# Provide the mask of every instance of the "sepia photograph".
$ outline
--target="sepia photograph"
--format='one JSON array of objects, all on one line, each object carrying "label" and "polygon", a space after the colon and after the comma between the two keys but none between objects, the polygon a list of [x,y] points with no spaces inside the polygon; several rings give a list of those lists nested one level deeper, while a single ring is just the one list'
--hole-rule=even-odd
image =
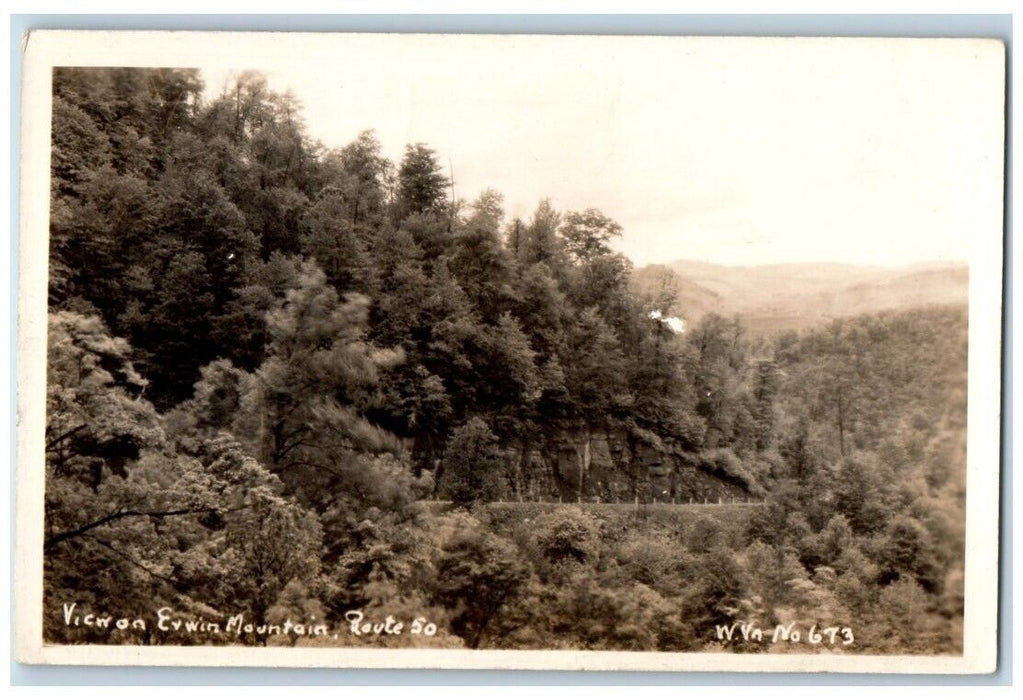
[{"label": "sepia photograph", "polygon": [[939,672],[989,672],[994,664],[997,598],[1005,52],[994,40],[558,36],[40,32],[27,41],[22,180],[21,356],[18,479],[18,637],[21,659],[34,663]]}]

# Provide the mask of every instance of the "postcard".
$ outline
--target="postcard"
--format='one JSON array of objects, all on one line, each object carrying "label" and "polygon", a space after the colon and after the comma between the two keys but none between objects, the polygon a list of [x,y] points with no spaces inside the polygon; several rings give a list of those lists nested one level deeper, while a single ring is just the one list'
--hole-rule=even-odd
[{"label": "postcard", "polygon": [[25,41],[21,154],[16,603],[17,659],[36,664],[935,673],[992,673],[997,656],[1005,47],[992,39],[923,39],[37,31]]}]

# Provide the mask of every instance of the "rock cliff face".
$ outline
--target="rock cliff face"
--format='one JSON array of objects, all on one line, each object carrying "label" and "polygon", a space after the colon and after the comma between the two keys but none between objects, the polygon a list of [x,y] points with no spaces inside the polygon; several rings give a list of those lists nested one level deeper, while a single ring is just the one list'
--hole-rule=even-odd
[{"label": "rock cliff face", "polygon": [[695,503],[744,500],[753,496],[748,484],[739,479],[708,469],[706,463],[697,456],[639,442],[619,433],[577,431],[558,434],[540,444],[511,448],[513,498],[529,501],[549,500],[598,502],[656,502]]}]

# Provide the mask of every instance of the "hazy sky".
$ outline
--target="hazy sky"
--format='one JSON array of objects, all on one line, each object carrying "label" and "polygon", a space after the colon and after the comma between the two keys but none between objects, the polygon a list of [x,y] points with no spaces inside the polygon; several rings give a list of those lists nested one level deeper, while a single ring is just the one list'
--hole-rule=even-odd
[{"label": "hazy sky", "polygon": [[527,218],[545,196],[561,211],[595,206],[621,223],[626,232],[618,247],[638,264],[686,258],[736,264],[823,260],[888,265],[920,261],[969,259],[971,236],[999,234],[1001,223],[1001,54],[997,45],[973,42],[536,37],[352,37],[275,45],[275,50],[247,53],[245,62],[228,46],[210,52],[203,71],[210,91],[216,93],[233,70],[251,68],[266,72],[273,90],[290,90],[303,104],[308,133],[329,147],[343,147],[365,129],[375,129],[387,155],[398,162],[407,142],[426,142],[453,171],[457,197],[471,199],[488,186],[504,194],[506,215]]}]

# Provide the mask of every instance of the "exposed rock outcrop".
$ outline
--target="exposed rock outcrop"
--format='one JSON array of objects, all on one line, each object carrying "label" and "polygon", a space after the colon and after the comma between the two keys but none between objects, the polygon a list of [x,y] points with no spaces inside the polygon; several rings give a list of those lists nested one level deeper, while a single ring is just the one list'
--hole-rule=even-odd
[{"label": "exposed rock outcrop", "polygon": [[558,500],[565,502],[657,502],[694,503],[743,500],[754,494],[756,487],[704,455],[689,453],[670,447],[653,445],[630,437],[623,432],[589,431],[560,432],[530,445],[518,445],[509,449],[511,497],[523,501]]}]

